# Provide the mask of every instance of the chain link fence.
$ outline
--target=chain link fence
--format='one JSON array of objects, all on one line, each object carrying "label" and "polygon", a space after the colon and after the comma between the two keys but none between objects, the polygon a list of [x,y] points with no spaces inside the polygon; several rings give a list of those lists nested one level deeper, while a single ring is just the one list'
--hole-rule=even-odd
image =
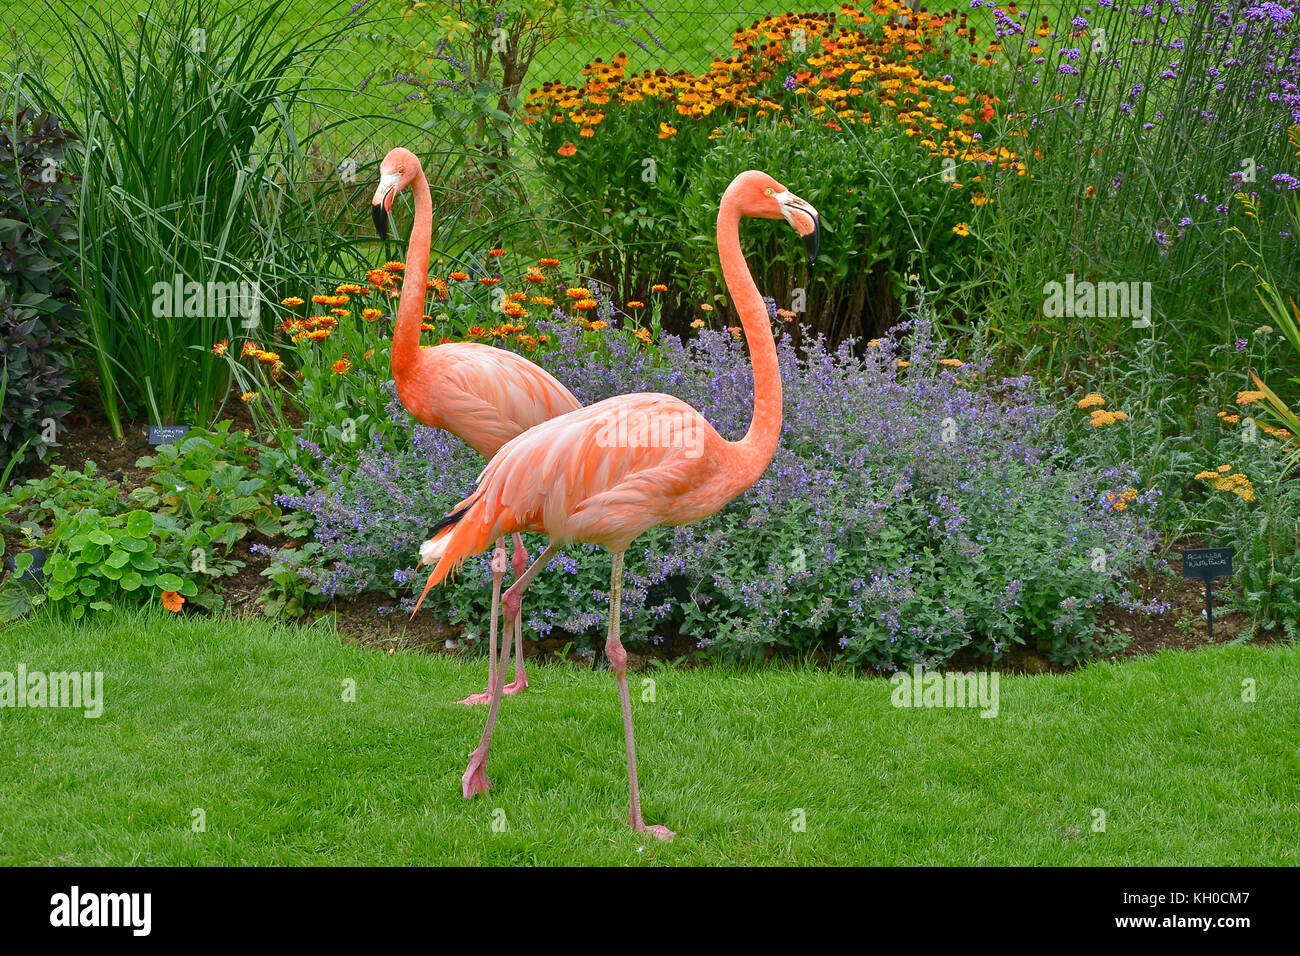
[{"label": "chain link fence", "polygon": [[[317,125],[331,126],[332,151],[370,161],[405,123],[427,124],[419,97],[409,80],[415,75],[435,83],[448,70],[446,59],[467,59],[463,38],[442,44],[443,59],[430,64],[422,54],[439,44],[437,18],[455,9],[463,15],[468,5],[429,4],[412,15],[407,0],[365,0],[322,4],[308,0],[287,0],[281,39],[326,35],[343,22],[348,28],[332,52],[320,61],[309,80],[312,93],[309,114],[298,118],[304,129]],[[732,55],[732,31],[778,9],[753,0],[669,0],[668,4],[640,3],[586,7],[581,16],[593,29],[545,44],[535,55],[522,84],[523,93],[550,80],[579,84],[584,64],[622,52],[628,56],[628,70],[706,70],[714,58]],[[93,25],[99,16],[128,34],[138,16],[165,16],[167,4],[145,0],[101,0],[84,6],[59,0],[0,0],[4,28],[0,38],[0,63],[4,72],[38,72],[58,86],[74,77],[72,33],[80,28],[77,15],[94,10],[88,19]],[[806,0],[798,5],[804,11],[833,11],[840,5],[832,0]],[[234,6],[250,10],[249,4],[219,0],[203,6],[213,14]],[[386,130],[384,116],[401,117],[404,122]]]}]

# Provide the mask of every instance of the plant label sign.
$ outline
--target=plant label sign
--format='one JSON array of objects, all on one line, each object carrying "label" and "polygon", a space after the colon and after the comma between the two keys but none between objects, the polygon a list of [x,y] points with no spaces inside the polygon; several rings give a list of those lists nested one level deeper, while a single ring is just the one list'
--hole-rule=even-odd
[{"label": "plant label sign", "polygon": [[1232,572],[1232,552],[1230,548],[1203,548],[1182,550],[1183,568],[1183,578],[1197,578],[1204,581],[1206,590],[1206,609],[1208,638],[1213,641],[1213,623],[1212,582],[1217,577],[1230,577]]},{"label": "plant label sign", "polygon": [[150,425],[148,431],[148,441],[151,446],[157,446],[167,444],[173,444],[181,440],[190,427],[186,425]]}]

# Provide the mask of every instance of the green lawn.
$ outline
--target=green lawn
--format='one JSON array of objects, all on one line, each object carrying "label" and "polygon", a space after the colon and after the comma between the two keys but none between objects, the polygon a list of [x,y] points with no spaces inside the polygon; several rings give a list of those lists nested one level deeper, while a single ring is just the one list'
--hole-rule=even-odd
[{"label": "green lawn", "polygon": [[[613,676],[574,667],[534,668],[532,690],[504,704],[489,770],[494,786],[487,800],[463,801],[458,781],[486,714],[452,702],[482,686],[483,664],[416,652],[385,654],[344,646],[332,631],[122,612],[88,626],[40,616],[0,633],[0,671],[103,670],[105,711],[97,720],[72,710],[0,709],[0,864],[750,863],[927,864],[1295,864],[1300,861],[1300,768],[1294,719],[1300,696],[1300,648],[1225,647],[1085,669],[1069,676],[1002,677],[1000,716],[983,720],[975,710],[894,708],[889,683],[806,670],[656,670],[655,703],[641,702],[640,676],[633,683],[646,818],[679,831],[674,845],[660,845],[629,832],[618,704]],[[206,813],[206,832],[191,831],[195,807]],[[1246,679],[1254,680],[1256,702],[1241,701]],[[797,808],[807,814],[804,833],[791,829]],[[1105,832],[1093,831],[1094,809],[1105,811]],[[356,681],[356,703],[342,700],[347,680]]]}]

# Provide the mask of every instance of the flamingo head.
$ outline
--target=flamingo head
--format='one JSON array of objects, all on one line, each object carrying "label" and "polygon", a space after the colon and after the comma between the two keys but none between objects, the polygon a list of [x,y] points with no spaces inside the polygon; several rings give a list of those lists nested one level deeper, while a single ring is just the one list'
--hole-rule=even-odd
[{"label": "flamingo head", "polygon": [[760,171],[750,170],[737,175],[727,192],[735,190],[740,202],[741,214],[756,218],[783,219],[802,236],[811,262],[815,264],[820,244],[820,226],[819,215],[812,205],[796,195],[772,177]]},{"label": "flamingo head", "polygon": [[389,152],[380,165],[380,180],[372,201],[372,217],[378,234],[381,239],[387,239],[390,212],[395,196],[409,185],[421,172],[420,160],[411,151],[398,146]]}]

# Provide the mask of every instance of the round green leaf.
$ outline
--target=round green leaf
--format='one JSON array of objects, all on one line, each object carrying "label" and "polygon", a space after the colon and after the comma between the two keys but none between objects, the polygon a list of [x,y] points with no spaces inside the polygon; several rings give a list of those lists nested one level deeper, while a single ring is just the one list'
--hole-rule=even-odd
[{"label": "round green leaf", "polygon": [[134,510],[128,514],[126,525],[127,532],[132,537],[138,539],[146,538],[152,533],[154,525],[154,519],[151,513],[141,510]]},{"label": "round green leaf", "polygon": [[165,591],[169,591],[180,592],[184,584],[183,580],[177,575],[170,573],[164,573],[157,576],[155,580],[155,585]]},{"label": "round green leaf", "polygon": [[129,592],[138,589],[144,581],[140,574],[133,570],[125,573],[122,577],[119,583],[124,590]]}]

